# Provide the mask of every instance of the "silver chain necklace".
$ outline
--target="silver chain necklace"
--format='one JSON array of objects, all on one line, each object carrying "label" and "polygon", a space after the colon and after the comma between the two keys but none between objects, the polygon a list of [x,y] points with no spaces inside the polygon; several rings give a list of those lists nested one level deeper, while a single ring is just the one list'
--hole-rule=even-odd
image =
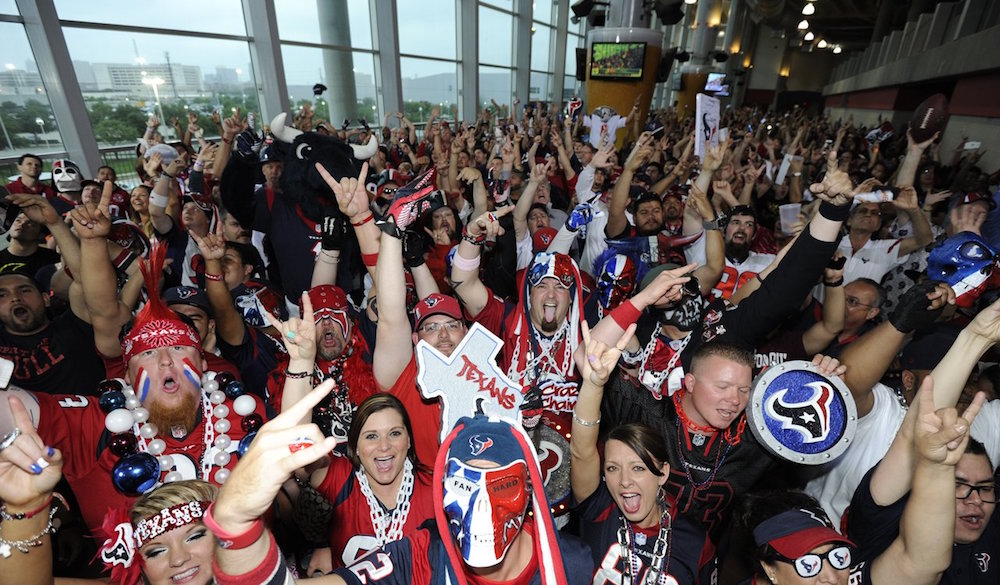
[{"label": "silver chain necklace", "polygon": [[413,466],[410,460],[406,459],[404,464],[402,480],[396,496],[396,504],[390,519],[372,491],[363,467],[357,469],[356,474],[360,487],[369,507],[370,517],[377,541],[379,546],[401,539],[408,515],[414,484]]},{"label": "silver chain necklace", "polygon": [[[662,509],[660,527],[654,546],[652,560],[641,585],[665,585],[668,575],[669,562],[668,558],[671,546],[671,534],[672,518],[665,506],[661,504]],[[617,538],[622,550],[622,557],[625,565],[622,575],[621,585],[632,585],[639,571],[641,562],[635,549],[634,542],[637,540],[630,522],[621,514],[622,525],[617,532]]]},{"label": "silver chain necklace", "polygon": [[[643,351],[639,371],[639,381],[656,396],[664,394],[663,385],[677,365],[683,352],[691,338],[691,333],[679,341],[678,347],[670,358],[667,366],[664,370],[658,371],[647,370],[647,365],[655,352],[659,339],[659,332],[655,331]],[[663,345],[672,350],[673,340],[669,339]],[[668,388],[667,394],[672,394]]]}]

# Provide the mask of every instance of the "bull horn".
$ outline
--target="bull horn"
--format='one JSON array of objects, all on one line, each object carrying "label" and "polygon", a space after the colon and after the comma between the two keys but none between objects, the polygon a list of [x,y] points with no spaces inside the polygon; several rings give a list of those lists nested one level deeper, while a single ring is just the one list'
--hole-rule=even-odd
[{"label": "bull horn", "polygon": [[374,156],[378,149],[378,141],[373,134],[365,145],[358,145],[352,144],[350,145],[354,153],[355,158],[359,160],[367,160],[373,156]]},{"label": "bull horn", "polygon": [[291,144],[296,137],[302,133],[302,131],[285,125],[286,113],[282,112],[273,118],[270,127],[271,133],[277,141]]}]

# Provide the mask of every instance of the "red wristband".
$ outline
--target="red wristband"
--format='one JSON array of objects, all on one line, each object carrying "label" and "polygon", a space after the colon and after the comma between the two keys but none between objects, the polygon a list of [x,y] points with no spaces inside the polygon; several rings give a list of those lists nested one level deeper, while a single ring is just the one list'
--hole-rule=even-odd
[{"label": "red wristband", "polygon": [[6,505],[0,506],[0,518],[7,521],[14,520],[20,520],[29,519],[48,509],[53,500],[53,496],[51,493],[46,500],[37,508],[28,512],[20,513],[8,513],[6,510]]},{"label": "red wristband", "polygon": [[233,140],[231,139],[226,139],[223,135],[222,140],[223,142],[227,144],[231,145],[233,144]]},{"label": "red wristband", "polygon": [[355,227],[359,227],[373,220],[373,214],[369,213],[367,217],[356,223],[352,221],[351,225]]},{"label": "red wristband", "polygon": [[232,534],[223,529],[214,519],[212,515],[214,505],[214,501],[205,512],[202,518],[205,525],[215,536],[220,547],[231,550],[235,550],[247,548],[259,539],[264,529],[264,524],[262,520],[258,518],[255,522],[251,524],[250,528],[242,534]]},{"label": "red wristband", "polygon": [[262,561],[250,571],[237,575],[231,575],[223,572],[218,563],[218,556],[214,558],[212,563],[214,580],[215,585],[254,585],[272,582],[272,577],[276,576],[279,571],[284,569],[278,547],[274,539],[273,535],[269,535],[269,544],[268,551]]},{"label": "red wristband", "polygon": [[204,275],[207,280],[215,282],[223,282],[223,275],[219,274],[214,274],[206,272]]},{"label": "red wristband", "polygon": [[608,314],[623,330],[636,323],[641,315],[641,311],[633,304],[631,300],[626,300]]},{"label": "red wristband", "polygon": [[372,254],[362,254],[362,258],[363,262],[366,267],[372,268],[376,266],[378,257],[378,253],[374,253]]}]

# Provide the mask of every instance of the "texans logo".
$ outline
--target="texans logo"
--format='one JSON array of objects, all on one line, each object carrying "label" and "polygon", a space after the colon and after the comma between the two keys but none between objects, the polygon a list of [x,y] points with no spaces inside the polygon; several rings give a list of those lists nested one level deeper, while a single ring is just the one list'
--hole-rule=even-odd
[{"label": "texans logo", "polygon": [[563,457],[558,447],[549,441],[541,441],[537,450],[541,475],[543,480],[543,484],[548,484],[552,472],[561,466]]},{"label": "texans logo", "polygon": [[114,565],[122,565],[128,568],[132,564],[134,549],[130,543],[134,542],[133,530],[131,524],[126,523],[122,523],[115,526],[115,530],[116,534],[114,542],[109,547],[110,539],[105,542],[105,546],[101,552],[100,555],[105,564]]},{"label": "texans logo", "polygon": [[988,572],[989,567],[989,563],[991,559],[990,553],[981,552],[974,555],[981,572],[984,573]]},{"label": "texans logo", "polygon": [[493,439],[488,437],[485,440],[478,435],[475,435],[470,438],[470,446],[472,450],[471,455],[476,456],[480,455],[494,444]]},{"label": "texans logo", "polygon": [[782,428],[796,431],[802,434],[804,443],[817,443],[826,440],[830,432],[831,424],[831,413],[830,406],[834,397],[834,389],[825,382],[816,381],[805,385],[813,390],[812,395],[804,402],[788,403],[784,399],[789,389],[784,389],[776,392],[767,399],[765,407],[767,413],[772,417],[782,423]]}]

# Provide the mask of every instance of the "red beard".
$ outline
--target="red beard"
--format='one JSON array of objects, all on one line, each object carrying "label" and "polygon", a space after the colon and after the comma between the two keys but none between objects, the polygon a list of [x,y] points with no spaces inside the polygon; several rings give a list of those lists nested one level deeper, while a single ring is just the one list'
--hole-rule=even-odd
[{"label": "red beard", "polygon": [[200,399],[194,394],[186,391],[181,398],[181,404],[173,407],[165,406],[156,400],[147,406],[149,413],[149,422],[155,424],[160,434],[173,434],[174,429],[182,429],[185,436],[192,431],[196,422],[200,405]]}]

